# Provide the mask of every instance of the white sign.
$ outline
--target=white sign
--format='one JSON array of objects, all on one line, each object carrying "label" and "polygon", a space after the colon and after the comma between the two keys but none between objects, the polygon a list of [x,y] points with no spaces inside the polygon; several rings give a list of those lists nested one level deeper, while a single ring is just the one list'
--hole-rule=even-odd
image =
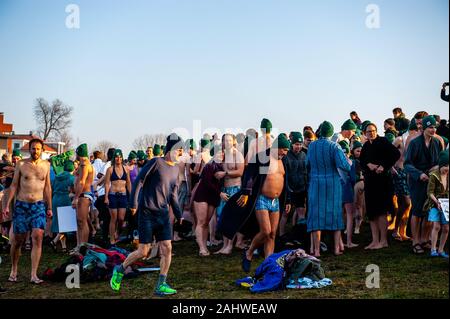
[{"label": "white sign", "polygon": [[438,199],[440,203],[442,210],[444,214],[444,216],[447,222],[449,222],[449,199],[447,198],[441,198],[443,199]]},{"label": "white sign", "polygon": [[58,218],[58,222],[59,232],[61,233],[76,232],[77,230],[77,225],[76,210],[70,206],[65,206],[67,207],[59,207],[57,208]]}]

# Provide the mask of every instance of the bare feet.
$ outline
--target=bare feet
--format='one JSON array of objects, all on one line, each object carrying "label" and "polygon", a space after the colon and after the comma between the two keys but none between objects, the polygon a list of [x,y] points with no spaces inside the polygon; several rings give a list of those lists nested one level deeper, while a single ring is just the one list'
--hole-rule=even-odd
[{"label": "bare feet", "polygon": [[210,256],[210,252],[208,251],[200,251],[199,254],[200,257],[205,257]]},{"label": "bare feet", "polygon": [[182,238],[177,235],[174,235],[173,240],[174,242],[178,242],[184,240]]},{"label": "bare feet", "polygon": [[[388,244],[386,243],[380,243],[376,244],[372,245],[372,244],[365,248],[371,250],[376,250],[386,248],[388,247]],[[369,247],[371,248],[368,248]]]},{"label": "bare feet", "polygon": [[335,251],[334,254],[336,256],[343,255],[343,251],[339,250],[340,251]]},{"label": "bare feet", "polygon": [[374,249],[372,248],[376,246],[379,245],[379,243],[375,243],[373,242],[367,246],[363,249],[368,250]]},{"label": "bare feet", "polygon": [[359,246],[360,245],[353,243],[349,243],[351,244],[346,244],[345,247],[350,248],[354,248]]},{"label": "bare feet", "polygon": [[214,253],[214,255],[227,255],[227,256],[231,255],[231,251],[226,250],[222,250],[222,249]]}]

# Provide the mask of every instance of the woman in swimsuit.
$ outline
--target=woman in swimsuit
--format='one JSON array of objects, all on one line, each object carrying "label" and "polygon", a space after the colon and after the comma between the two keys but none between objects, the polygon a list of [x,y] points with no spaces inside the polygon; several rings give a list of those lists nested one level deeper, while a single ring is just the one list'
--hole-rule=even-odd
[{"label": "woman in swimsuit", "polygon": [[116,149],[114,155],[112,166],[107,171],[105,177],[105,204],[109,206],[110,214],[111,216],[109,230],[111,245],[115,245],[118,241],[119,235],[122,229],[128,203],[128,199],[127,192],[131,194],[131,185],[130,174],[123,164],[123,155],[121,149]]},{"label": "woman in swimsuit", "polygon": [[222,165],[222,155],[221,146],[215,148],[215,152],[213,160],[206,164],[203,169],[200,178],[197,189],[193,198],[194,213],[197,221],[195,230],[197,243],[199,247],[199,255],[202,257],[211,255],[207,247],[207,241],[209,229],[209,225],[216,208],[219,206],[220,202],[221,182],[215,177],[215,173],[223,170]]},{"label": "woman in swimsuit", "polygon": [[210,152],[211,143],[209,139],[201,139],[200,144],[201,146],[200,153],[194,156],[192,162],[190,166],[191,182],[191,191],[192,189],[191,196],[190,204],[191,210],[191,215],[194,223],[193,227],[195,228],[197,223],[196,216],[194,209],[193,200],[200,180],[200,176],[205,166],[212,158]]}]

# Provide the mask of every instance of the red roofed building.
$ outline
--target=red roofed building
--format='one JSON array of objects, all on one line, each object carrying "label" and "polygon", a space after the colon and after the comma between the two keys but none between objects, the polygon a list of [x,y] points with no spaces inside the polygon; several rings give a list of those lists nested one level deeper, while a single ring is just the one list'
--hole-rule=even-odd
[{"label": "red roofed building", "polygon": [[[7,135],[11,135],[13,132],[13,126],[12,124],[4,123],[4,113],[0,111],[0,136]],[[3,154],[11,151],[12,149],[12,141],[7,138],[0,137],[0,153]]]},{"label": "red roofed building", "polygon": [[[29,142],[33,139],[39,139],[39,137],[35,135],[31,132],[28,134],[16,134],[13,130],[13,125],[4,123],[4,117],[3,113],[0,113],[0,154],[8,153],[12,153],[13,149],[20,149],[22,154],[24,158],[30,157],[29,148]],[[48,159],[50,156],[59,154],[63,152],[64,150],[65,143],[57,142],[48,142],[50,143],[45,142],[44,150],[42,156],[43,159]]]}]

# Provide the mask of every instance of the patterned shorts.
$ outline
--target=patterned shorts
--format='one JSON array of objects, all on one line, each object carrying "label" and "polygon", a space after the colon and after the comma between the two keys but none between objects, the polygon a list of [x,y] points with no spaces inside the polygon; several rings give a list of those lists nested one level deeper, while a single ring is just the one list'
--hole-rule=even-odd
[{"label": "patterned shorts", "polygon": [[46,207],[44,201],[41,201],[33,203],[22,202],[17,200],[15,204],[13,216],[13,228],[15,234],[23,234],[34,229],[40,229],[44,230],[46,225]]},{"label": "patterned shorts", "polygon": [[398,168],[395,168],[398,173],[398,175],[392,174],[393,178],[394,188],[395,194],[398,196],[409,196],[410,194],[409,189],[407,183],[407,176],[406,172],[402,169]]},{"label": "patterned shorts", "polygon": [[263,195],[259,195],[256,202],[256,208],[255,206],[256,211],[268,211],[272,213],[281,211],[280,210],[279,200],[278,198],[274,199],[269,198]]}]

